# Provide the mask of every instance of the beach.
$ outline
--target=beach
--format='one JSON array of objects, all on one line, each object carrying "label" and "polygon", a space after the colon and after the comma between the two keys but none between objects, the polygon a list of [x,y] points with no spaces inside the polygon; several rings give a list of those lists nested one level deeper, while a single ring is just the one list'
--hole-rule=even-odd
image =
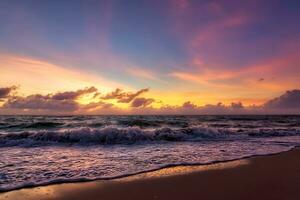
[{"label": "beach", "polygon": [[300,200],[300,25],[300,0],[275,1],[175,0],[156,1],[150,0],[73,0],[0,0],[0,200],[195,200]]},{"label": "beach", "polygon": [[297,148],[290,151],[277,154],[250,158],[207,165],[174,167],[168,168],[124,178],[112,180],[106,180],[78,183],[71,183],[57,184],[17,190],[0,194],[0,200],[46,200],[55,199],[57,200],[102,199],[184,199],[256,199],[281,200],[286,199],[290,200],[295,199],[300,199],[300,149]]},{"label": "beach", "polygon": [[300,200],[300,25],[300,1],[283,1],[167,0],[163,1],[143,0],[122,1],[118,0],[55,0],[0,0],[0,200],[195,200]]}]

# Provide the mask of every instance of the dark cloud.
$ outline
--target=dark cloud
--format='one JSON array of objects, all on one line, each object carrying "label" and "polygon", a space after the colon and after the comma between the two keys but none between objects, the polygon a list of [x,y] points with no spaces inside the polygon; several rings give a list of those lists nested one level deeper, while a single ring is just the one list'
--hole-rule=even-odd
[{"label": "dark cloud", "polygon": [[60,92],[53,95],[52,98],[56,100],[74,100],[81,96],[86,94],[95,93],[96,96],[98,90],[96,90],[98,89],[94,87],[90,87],[88,88],[87,88],[75,91]]},{"label": "dark cloud", "polygon": [[197,107],[198,106],[194,104],[189,101],[188,101],[184,103],[183,102],[182,108],[191,109],[193,109]]},{"label": "dark cloud", "polygon": [[32,95],[25,97],[15,97],[8,99],[8,101],[2,106],[5,108],[21,109],[40,110],[54,110],[69,111],[73,111],[78,109],[79,108],[79,104],[73,100],[58,100],[54,99],[49,95],[45,95],[35,94],[37,95]]},{"label": "dark cloud", "polygon": [[266,108],[277,109],[299,109],[300,107],[300,90],[291,90],[293,91],[288,91],[284,94],[265,103],[264,107]]},{"label": "dark cloud", "polygon": [[100,96],[102,94],[99,92],[95,92],[95,94],[93,96],[94,99]]},{"label": "dark cloud", "polygon": [[129,103],[134,99],[143,93],[148,92],[149,90],[148,88],[142,89],[134,93],[129,92],[125,92],[121,89],[117,88],[116,90],[108,94],[101,98],[101,99],[105,100],[112,99],[117,99],[119,103]]},{"label": "dark cloud", "polygon": [[43,95],[39,94],[32,95],[25,97],[15,96],[8,99],[6,103],[4,103],[3,108],[19,109],[38,110],[50,110],[63,111],[61,112],[68,111],[75,111],[81,108],[81,106],[78,102],[74,101],[81,96],[86,94],[97,93],[98,90],[94,87],[91,87],[87,88],[75,91],[57,92],[59,93]]},{"label": "dark cloud", "polygon": [[105,100],[112,99],[118,99],[123,97],[126,93],[122,91],[124,90],[117,88],[116,90],[108,94],[103,97],[100,97]]},{"label": "dark cloud", "polygon": [[231,108],[236,109],[240,109],[244,108],[243,104],[240,102],[234,103],[236,102],[232,102],[231,104]]},{"label": "dark cloud", "polygon": [[13,91],[17,89],[17,88],[16,86],[12,86],[10,87],[6,87],[0,88],[0,101],[4,100],[4,99],[9,97],[9,96]]},{"label": "dark cloud", "polygon": [[118,100],[118,102],[123,103],[129,103],[138,96],[142,94],[143,93],[147,92],[150,90],[147,88],[143,89],[142,89],[138,91],[135,93],[127,93],[125,97]]},{"label": "dark cloud", "polygon": [[151,98],[136,98],[132,101],[131,106],[132,107],[146,107],[153,103],[155,100]]}]

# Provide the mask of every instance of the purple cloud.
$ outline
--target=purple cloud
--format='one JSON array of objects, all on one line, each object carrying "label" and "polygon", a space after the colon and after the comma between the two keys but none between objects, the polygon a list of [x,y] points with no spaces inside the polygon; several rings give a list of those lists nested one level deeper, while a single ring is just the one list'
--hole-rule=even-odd
[{"label": "purple cloud", "polygon": [[184,103],[183,102],[182,108],[191,109],[193,109],[197,107],[198,106],[194,104],[189,101],[188,101]]},{"label": "purple cloud", "polygon": [[98,91],[97,88],[93,87],[88,87],[90,88],[87,88],[75,91],[60,92],[53,95],[52,98],[56,100],[72,100],[76,99],[81,96],[87,94],[94,93]]},{"label": "purple cloud", "polygon": [[[59,92],[54,94],[49,94],[45,95],[37,94],[26,96],[27,97],[16,96],[8,98],[7,102],[4,103],[3,108],[15,109],[42,110],[47,110],[54,111],[52,110],[60,111],[64,112],[75,111],[81,108],[81,106],[78,102],[74,101],[79,97],[86,94],[97,93],[98,90],[94,87],[89,87],[81,90],[73,91]],[[15,87],[14,86],[8,89],[6,88],[2,91],[3,96],[7,96]]]},{"label": "purple cloud", "polygon": [[299,109],[300,107],[300,90],[290,90],[292,91],[288,91],[284,94],[267,102],[266,102],[264,106],[267,108],[276,109]]},{"label": "purple cloud", "polygon": [[12,86],[10,87],[6,87],[0,88],[0,101],[2,101],[6,98],[8,98],[11,93],[18,88],[16,86]]},{"label": "purple cloud", "polygon": [[151,98],[136,98],[132,101],[131,106],[132,107],[146,107],[153,103],[155,100]]},{"label": "purple cloud", "polygon": [[5,108],[21,109],[40,110],[53,110],[72,111],[77,110],[79,106],[78,103],[72,100],[57,100],[50,97],[52,96],[46,95],[45,96],[38,94],[34,95],[32,95],[25,97],[14,97],[9,99],[3,106]]},{"label": "purple cloud", "polygon": [[101,99],[105,100],[112,99],[117,99],[119,103],[129,103],[134,99],[140,95],[144,93],[149,91],[149,89],[147,88],[142,89],[134,93],[129,92],[125,92],[121,89],[117,88],[116,90],[108,94],[101,98]]},{"label": "purple cloud", "polygon": [[236,109],[240,109],[244,108],[243,104],[240,102],[234,103],[236,102],[232,102],[231,104],[231,108]]}]

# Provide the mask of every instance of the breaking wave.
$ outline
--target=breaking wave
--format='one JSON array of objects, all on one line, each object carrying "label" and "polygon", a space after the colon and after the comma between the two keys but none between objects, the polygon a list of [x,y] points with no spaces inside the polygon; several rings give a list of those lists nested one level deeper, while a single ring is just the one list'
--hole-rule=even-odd
[{"label": "breaking wave", "polygon": [[213,140],[236,139],[248,137],[264,137],[289,136],[300,135],[300,129],[251,129],[253,130],[245,129],[233,129],[219,128],[203,127],[195,126],[197,127],[181,128],[162,128],[147,130],[137,127],[117,128],[113,127],[95,128],[86,127],[74,129],[48,130],[28,131],[13,133],[0,134],[0,146],[38,145],[61,144],[80,144],[84,145],[107,144],[133,144],[139,142],[172,141],[194,141]]}]

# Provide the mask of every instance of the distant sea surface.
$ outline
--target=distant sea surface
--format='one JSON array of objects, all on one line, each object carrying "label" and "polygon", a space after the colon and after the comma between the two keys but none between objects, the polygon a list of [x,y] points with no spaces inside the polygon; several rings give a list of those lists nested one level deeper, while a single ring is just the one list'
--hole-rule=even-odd
[{"label": "distant sea surface", "polygon": [[6,191],[19,188],[53,183],[115,178],[175,165],[202,164],[237,159],[250,156],[271,154],[289,150],[294,147],[300,145],[300,116],[0,116],[0,191]]}]

